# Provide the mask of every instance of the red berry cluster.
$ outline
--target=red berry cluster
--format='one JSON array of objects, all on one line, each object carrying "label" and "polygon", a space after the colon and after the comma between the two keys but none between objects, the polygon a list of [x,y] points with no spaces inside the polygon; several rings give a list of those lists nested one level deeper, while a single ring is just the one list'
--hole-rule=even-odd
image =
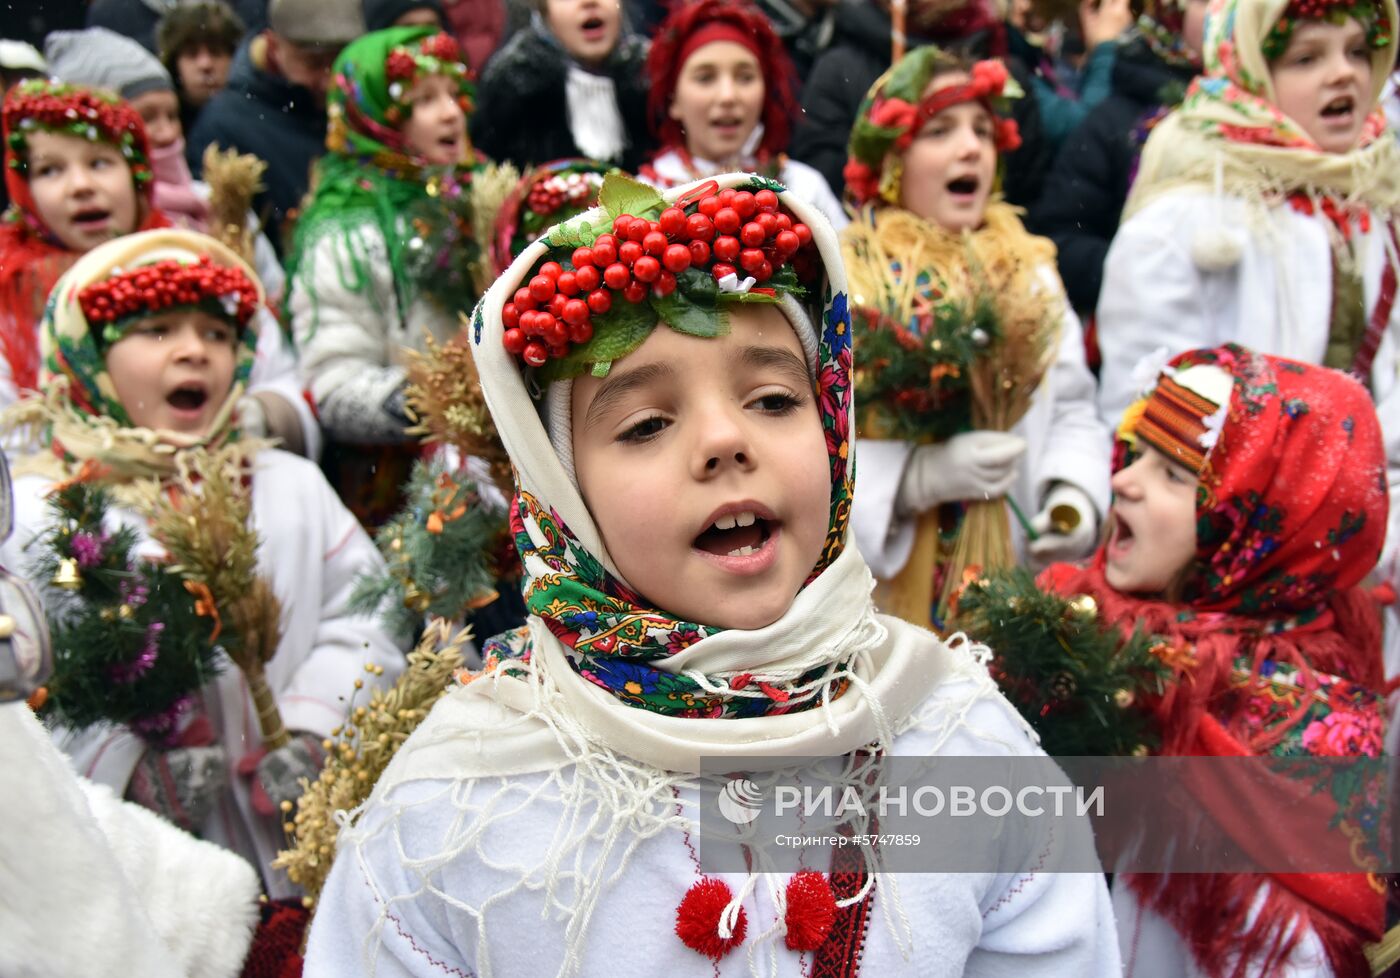
[{"label": "red berry cluster", "polygon": [[569,270],[556,261],[546,261],[503,309],[504,347],[534,368],[568,354],[570,345],[587,343],[593,335],[592,316],[609,312],[617,292],[628,302],[641,303],[650,293],[662,298],[677,290],[677,276],[692,267],[708,268],[717,281],[735,273],[764,282],[812,241],[811,229],[779,210],[778,194],[766,189],[753,193],[730,188],[699,198],[690,213],[677,206],[668,207],[653,221],[624,214],[615,219],[612,233],[600,234],[591,246],[574,249]]},{"label": "red berry cluster", "polygon": [[412,79],[417,71],[417,63],[411,53],[406,48],[400,47],[392,50],[387,57],[385,64],[386,77],[391,80],[400,81]]},{"label": "red berry cluster", "polygon": [[567,175],[553,175],[546,179],[537,181],[530,189],[526,202],[530,210],[537,214],[544,215],[554,213],[567,203],[571,207],[579,207],[596,194],[600,179],[589,180],[589,175],[576,173]]},{"label": "red berry cluster", "polygon": [[93,325],[115,322],[134,315],[153,314],[175,307],[200,306],[211,303],[222,307],[231,296],[233,309],[229,315],[241,326],[246,325],[257,309],[258,297],[256,286],[240,268],[214,264],[208,256],[203,256],[194,264],[183,264],[174,260],[166,260],[118,274],[85,287],[78,293],[78,302],[86,319]]},{"label": "red berry cluster", "polygon": [[144,126],[138,113],[125,102],[96,90],[38,79],[21,82],[12,90],[3,103],[3,125],[13,154],[11,166],[21,170],[27,163],[27,133],[37,130],[51,131],[86,139],[99,138],[122,149],[139,185],[151,180],[148,145]]}]

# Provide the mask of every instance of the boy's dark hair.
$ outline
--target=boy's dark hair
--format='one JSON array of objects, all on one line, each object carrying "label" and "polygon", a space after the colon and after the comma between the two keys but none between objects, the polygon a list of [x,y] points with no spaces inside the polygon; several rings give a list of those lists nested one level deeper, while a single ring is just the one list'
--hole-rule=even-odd
[{"label": "boy's dark hair", "polygon": [[231,54],[236,50],[245,33],[245,25],[234,10],[222,0],[202,0],[200,2],[175,6],[162,17],[157,27],[157,47],[160,59],[176,78],[176,59],[185,49],[198,44],[205,44],[213,49]]}]

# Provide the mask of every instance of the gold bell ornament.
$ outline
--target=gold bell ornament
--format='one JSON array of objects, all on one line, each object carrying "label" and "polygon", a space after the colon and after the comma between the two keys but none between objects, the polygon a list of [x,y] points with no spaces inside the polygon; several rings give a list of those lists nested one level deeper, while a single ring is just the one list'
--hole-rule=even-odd
[{"label": "gold bell ornament", "polygon": [[55,587],[74,592],[83,586],[83,580],[76,559],[70,557],[61,559],[51,582]]}]

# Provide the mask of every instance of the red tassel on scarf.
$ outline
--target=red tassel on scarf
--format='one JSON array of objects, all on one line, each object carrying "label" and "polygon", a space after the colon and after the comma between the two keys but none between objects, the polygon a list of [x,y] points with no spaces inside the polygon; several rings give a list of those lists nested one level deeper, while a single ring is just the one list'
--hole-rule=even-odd
[{"label": "red tassel on scarf", "polygon": [[746,914],[743,908],[739,908],[732,935],[726,938],[719,935],[720,916],[733,898],[732,889],[723,881],[713,877],[704,877],[692,885],[677,908],[676,933],[683,943],[699,953],[716,961],[742,943],[746,933]]},{"label": "red tassel on scarf", "polygon": [[787,948],[798,951],[814,951],[826,941],[836,917],[836,907],[834,894],[825,876],[818,872],[808,870],[797,873],[789,882],[786,890],[787,906],[785,919]]}]

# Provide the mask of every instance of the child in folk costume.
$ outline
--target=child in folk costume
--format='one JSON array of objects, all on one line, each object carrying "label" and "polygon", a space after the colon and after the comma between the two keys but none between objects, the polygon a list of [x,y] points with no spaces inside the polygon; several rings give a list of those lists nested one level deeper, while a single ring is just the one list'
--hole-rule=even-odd
[{"label": "child in folk costume", "polygon": [[[157,750],[130,728],[98,724],[80,731],[58,728],[56,734],[80,773],[244,855],[263,871],[271,892],[287,892],[287,882],[268,878],[267,866],[282,839],[281,816],[271,803],[297,795],[296,778],[315,774],[320,741],[346,717],[348,699],[369,664],[391,680],[402,664],[401,650],[373,619],[346,610],[355,578],[383,567],[377,552],[355,519],[341,506],[313,463],[241,437],[236,411],[252,364],[249,324],[263,295],[249,267],[216,241],[190,231],[159,230],[123,237],[90,251],[61,279],[43,321],[44,393],[12,407],[12,423],[42,430],[44,446],[15,465],[15,533],[0,551],[9,569],[31,571],[55,518],[48,500],[57,483],[95,480],[112,492],[107,533],[126,526],[138,534],[138,553],[159,553],[147,530],[154,496],[189,489],[180,470],[197,447],[223,453],[251,482],[251,519],[262,539],[256,561],[282,605],[281,643],[264,668],[292,742],[259,757],[259,726],[240,670],[227,668],[200,696],[207,725],[193,722],[184,732],[191,745]],[[265,797],[232,771],[235,763],[255,778]],[[160,668],[159,656],[140,669]]]},{"label": "child in folk costume", "polygon": [[791,191],[816,206],[837,231],[849,222],[843,209],[820,172],[786,156],[789,135],[800,110],[793,92],[796,69],[767,17],[743,0],[695,0],[677,5],[659,27],[646,62],[651,83],[647,100],[651,124],[661,148],[639,172],[642,180],[662,190],[725,172],[743,171],[766,174],[784,183]]},{"label": "child in folk costume", "polygon": [[[1062,595],[1092,595],[1104,623],[1161,636],[1176,649],[1173,681],[1152,708],[1162,730],[1162,754],[1204,756],[1380,756],[1384,723],[1379,625],[1375,605],[1359,585],[1379,555],[1388,519],[1384,449],[1375,412],[1364,388],[1343,373],[1229,346],[1180,354],[1163,370],[1149,394],[1126,414],[1119,430],[1128,450],[1113,480],[1112,534],[1088,566],[1054,565],[1040,579]],[[1367,874],[1236,874],[1120,875],[1115,881],[1115,902],[1127,973],[1138,978],[1178,976],[1315,975],[1368,976],[1371,972],[1362,948],[1384,931],[1384,897]],[[1244,830],[1255,837],[1269,829],[1252,823]],[[1305,843],[1295,838],[1279,840],[1284,848]]]},{"label": "child in folk costume", "polygon": [[[870,573],[847,533],[852,483],[849,317],[837,240],[813,206],[768,181],[737,174],[652,197],[604,183],[602,201],[621,200],[644,216],[602,210],[548,232],[489,291],[471,327],[485,395],[518,476],[512,523],[525,568],[528,626],[486,644],[487,671],[445,697],[395,758],[357,822],[345,830],[311,931],[306,975],[472,973],[487,976],[646,972],[663,960],[669,974],[993,974],[1118,974],[1101,879],[1050,872],[882,877],[870,888],[809,872],[799,886],[783,873],[702,877],[695,856],[701,755],[722,754],[745,767],[764,757],[823,757],[844,771],[864,748],[901,754],[1032,755],[1036,749],[969,649],[873,612]],[[763,282],[742,281],[692,233],[713,206],[775,219]],[[549,291],[603,275],[580,309],[564,301],[565,337],[557,336]],[[838,895],[847,906],[815,928],[794,909],[807,884],[830,911]],[[665,280],[654,257],[627,247],[655,232],[667,236]],[[677,273],[683,251],[700,258]]]},{"label": "child in folk costume", "polygon": [[[3,110],[5,180],[11,202],[0,231],[0,406],[13,402],[21,392],[34,389],[39,373],[39,320],[54,283],[79,257],[102,242],[136,231],[170,226],[170,221],[152,202],[154,179],[150,144],[141,118],[128,103],[105,92],[81,86],[36,80],[20,83],[6,95]],[[248,398],[241,411],[254,434],[277,436],[298,450],[313,455],[319,447],[319,432],[295,377],[295,360],[274,318],[264,313],[256,324],[257,347]]]},{"label": "child in folk costume", "polygon": [[[1157,126],[1145,146],[1140,171],[1124,210],[1125,219],[1108,253],[1097,319],[1103,360],[1100,402],[1106,417],[1119,416],[1137,393],[1136,364],[1163,346],[1169,354],[1231,341],[1258,351],[1349,371],[1370,389],[1387,438],[1391,492],[1400,492],[1400,389],[1396,276],[1400,266],[1395,227],[1400,209],[1400,154],[1377,103],[1395,60],[1396,5],[1388,0],[1355,3],[1276,0],[1215,0],[1209,9],[1204,50],[1205,74],[1193,82],[1182,105]],[[1383,566],[1391,568],[1400,533],[1389,533]]]},{"label": "child in folk costume", "polygon": [[[1108,500],[1109,436],[1093,404],[1093,380],[1085,365],[1081,326],[1067,304],[1054,266],[1054,245],[1026,232],[1015,209],[993,196],[999,154],[1016,147],[1015,121],[999,117],[994,101],[1003,96],[1007,75],[1000,63],[985,61],[971,66],[932,46],[916,49],[871,87],[853,130],[846,173],[848,193],[861,211],[841,236],[854,305],[877,309],[899,326],[916,332],[937,302],[959,295],[971,306],[989,299],[999,318],[1041,321],[1050,333],[1052,360],[1024,415],[1011,431],[968,431],[932,444],[862,438],[861,487],[852,519],[861,550],[879,577],[894,576],[910,558],[916,516],[946,503],[1010,496],[1040,536],[1021,550],[1033,560],[1073,559],[1089,553]],[[1058,507],[1071,507],[1074,515],[1052,524],[1050,513]]]},{"label": "child in folk costume", "polygon": [[[475,155],[465,129],[472,89],[455,40],[433,28],[409,27],[373,32],[348,45],[336,61],[329,96],[328,154],[317,163],[315,197],[299,219],[289,264],[290,316],[305,378],[330,443],[324,464],[337,490],[361,519],[378,524],[397,508],[399,490],[418,451],[417,439],[405,433],[403,348],[421,348],[425,334],[444,341],[458,332],[458,314],[474,305],[477,290],[469,274],[473,244],[453,220],[447,201],[463,204]],[[425,230],[432,220],[437,233]]]}]

